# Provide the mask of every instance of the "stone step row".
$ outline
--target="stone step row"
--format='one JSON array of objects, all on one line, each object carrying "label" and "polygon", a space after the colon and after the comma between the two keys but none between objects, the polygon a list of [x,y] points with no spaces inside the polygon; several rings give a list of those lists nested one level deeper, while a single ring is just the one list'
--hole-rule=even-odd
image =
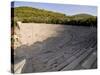
[{"label": "stone step row", "polygon": [[56,67],[55,67],[51,69],[48,70],[53,71],[57,71],[58,69],[58,71],[65,67],[67,65],[71,62],[76,59],[76,57],[80,55],[86,51],[84,48],[83,50],[79,50],[79,52],[75,51],[77,52],[72,56],[68,58],[70,59],[67,59],[62,63]]},{"label": "stone step row", "polygon": [[[58,65],[64,62],[66,60],[73,55],[81,51],[79,49],[76,49],[76,51],[74,51],[73,53],[70,53],[70,54],[66,53],[66,50],[64,51],[63,49],[62,51],[59,51],[53,54],[53,55],[49,56],[53,58],[50,58],[48,59],[48,58],[43,58],[41,59],[41,57],[44,57],[42,54],[40,58],[35,59],[34,61],[36,60],[38,60],[38,62],[43,62],[43,61],[47,61],[47,63],[44,62],[46,66],[46,68],[41,69],[41,71],[45,71],[51,68],[51,67],[54,67],[54,66]],[[45,57],[49,55],[46,54],[46,56]],[[55,63],[57,63],[55,64]],[[52,56],[53,56],[53,57]],[[47,60],[48,60],[48,61]],[[37,65],[37,64],[36,64]]]},{"label": "stone step row", "polygon": [[76,66],[80,65],[80,62],[86,58],[93,50],[93,48],[91,48],[88,50],[84,53],[83,52],[80,56],[76,56],[79,58],[77,58],[68,65],[62,69],[62,71],[71,70],[73,70]]},{"label": "stone step row", "polygon": [[97,53],[95,52],[94,52],[83,62],[82,66],[83,68],[90,69],[92,65],[95,61],[97,57]]}]

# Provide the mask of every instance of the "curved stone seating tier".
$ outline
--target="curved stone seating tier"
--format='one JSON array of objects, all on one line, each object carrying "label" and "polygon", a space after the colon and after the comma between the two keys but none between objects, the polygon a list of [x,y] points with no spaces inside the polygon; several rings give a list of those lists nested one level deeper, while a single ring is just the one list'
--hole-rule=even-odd
[{"label": "curved stone seating tier", "polygon": [[[16,56],[15,54],[14,58],[15,56],[15,61],[13,65],[14,65],[14,72],[17,73],[24,73],[41,72],[59,71],[74,70],[85,69],[89,69],[96,68],[97,66],[97,37],[96,28],[76,26],[58,25],[55,26],[55,25],[48,24],[44,26],[44,24],[26,23],[20,23],[22,27],[21,26],[22,32],[20,32],[23,36],[20,35],[22,40],[22,43],[26,43],[27,44],[23,44],[19,47],[15,49]],[[26,33],[30,31],[30,34]],[[26,30],[25,29],[24,29],[22,28],[26,28]],[[24,30],[25,30],[25,32],[23,32]],[[48,30],[46,29],[49,28]],[[36,29],[36,33],[35,31]],[[46,33],[47,31],[47,35]],[[28,44],[29,43],[31,44]]]}]

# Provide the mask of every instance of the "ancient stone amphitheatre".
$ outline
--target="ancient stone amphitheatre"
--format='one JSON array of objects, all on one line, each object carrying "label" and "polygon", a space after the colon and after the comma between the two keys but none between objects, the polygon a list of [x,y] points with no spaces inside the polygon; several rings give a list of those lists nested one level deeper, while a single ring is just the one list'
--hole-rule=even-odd
[{"label": "ancient stone amphitheatre", "polygon": [[93,69],[97,67],[97,32],[96,27],[82,26],[76,26],[66,25],[54,24],[36,23],[21,23],[21,25],[19,25],[20,29],[18,33],[20,36],[19,40],[21,41],[20,45],[18,45],[14,51],[15,52],[14,59],[14,72],[17,73],[24,73],[41,72],[59,71],[73,70],[86,69]]}]

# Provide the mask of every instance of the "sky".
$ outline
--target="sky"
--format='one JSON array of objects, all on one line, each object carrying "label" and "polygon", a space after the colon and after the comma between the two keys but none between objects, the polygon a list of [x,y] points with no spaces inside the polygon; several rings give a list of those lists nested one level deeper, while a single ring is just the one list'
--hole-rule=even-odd
[{"label": "sky", "polygon": [[14,6],[13,5],[12,3],[11,6],[11,7],[18,7],[23,6],[27,6],[35,8],[43,9],[51,11],[58,12],[68,15],[74,15],[82,13],[88,14],[92,15],[97,16],[97,7],[95,6],[79,5],[65,4],[60,4],[50,3],[46,3],[32,2],[28,2],[18,1],[14,1]]}]

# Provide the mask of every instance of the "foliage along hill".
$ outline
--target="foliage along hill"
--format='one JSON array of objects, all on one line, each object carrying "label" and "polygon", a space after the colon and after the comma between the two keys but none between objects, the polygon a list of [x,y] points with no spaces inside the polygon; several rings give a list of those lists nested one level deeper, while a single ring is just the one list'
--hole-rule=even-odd
[{"label": "foliage along hill", "polygon": [[14,13],[12,14],[11,15],[12,18],[11,18],[13,22],[20,21],[28,23],[28,22],[43,23],[59,24],[63,24],[74,25],[78,25],[89,26],[93,25],[91,26],[96,26],[97,24],[97,18],[98,17],[87,14],[79,14],[71,16],[67,16],[64,14],[56,12],[46,10],[42,9],[33,8],[31,7],[24,7],[26,6],[21,7],[11,8],[11,13]]},{"label": "foliage along hill", "polygon": [[74,15],[72,16],[81,17],[93,17],[93,16],[89,14],[88,14],[83,13]]}]

